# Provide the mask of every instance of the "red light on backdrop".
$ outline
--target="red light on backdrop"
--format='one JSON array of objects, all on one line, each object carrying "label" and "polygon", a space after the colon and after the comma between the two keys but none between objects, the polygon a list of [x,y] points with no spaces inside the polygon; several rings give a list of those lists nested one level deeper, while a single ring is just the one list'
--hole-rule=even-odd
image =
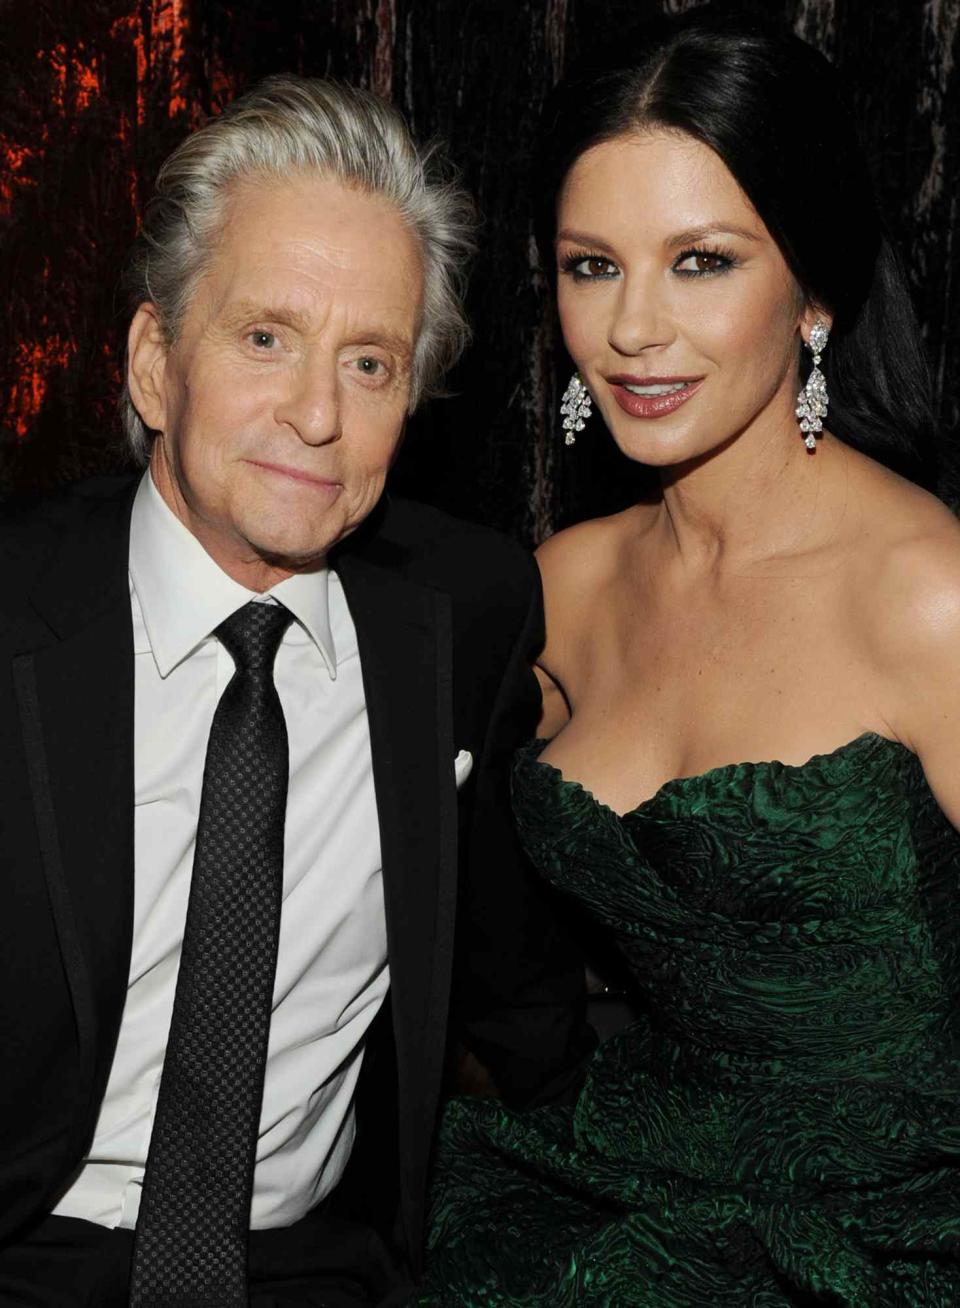
[{"label": "red light on backdrop", "polygon": [[[123,0],[121,14],[113,2],[110,23],[92,21],[71,40],[60,39],[33,51],[32,85],[36,90],[33,116],[25,115],[22,134],[0,134],[0,222],[21,223],[20,239],[35,246],[33,282],[35,312],[25,332],[29,339],[12,343],[0,385],[0,399],[8,426],[18,440],[25,438],[65,374],[93,356],[93,367],[102,368],[104,351],[84,349],[83,323],[70,319],[64,304],[78,298],[68,281],[88,276],[103,236],[100,228],[134,230],[143,184],[149,182],[156,161],[149,142],[170,137],[159,129],[162,121],[187,126],[202,115],[190,74],[191,0]],[[63,234],[73,261],[57,258],[58,248],[45,255],[49,238],[63,248],[57,228],[63,213],[52,214],[46,192],[52,190],[51,177],[87,134],[99,147],[85,162],[89,189],[110,194],[114,212],[98,214],[93,204],[85,204],[75,227]],[[217,98],[230,98],[230,79],[217,69]],[[39,212],[35,220],[26,199],[31,191]],[[110,140],[102,143],[103,121],[109,122]],[[124,215],[116,211],[117,199],[128,209]],[[46,298],[44,305],[35,300],[38,288]]]}]

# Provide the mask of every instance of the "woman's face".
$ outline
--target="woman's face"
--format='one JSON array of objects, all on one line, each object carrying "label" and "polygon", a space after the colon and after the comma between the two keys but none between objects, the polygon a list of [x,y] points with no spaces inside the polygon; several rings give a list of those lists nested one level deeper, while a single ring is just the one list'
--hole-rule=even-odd
[{"label": "woman's face", "polygon": [[718,156],[702,143],[677,132],[654,130],[601,143],[583,154],[569,171],[559,198],[557,241],[559,311],[566,345],[618,445],[628,457],[656,466],[674,465],[705,455],[762,420],[796,433],[795,407],[799,329],[814,322],[781,253],[742,190]]}]

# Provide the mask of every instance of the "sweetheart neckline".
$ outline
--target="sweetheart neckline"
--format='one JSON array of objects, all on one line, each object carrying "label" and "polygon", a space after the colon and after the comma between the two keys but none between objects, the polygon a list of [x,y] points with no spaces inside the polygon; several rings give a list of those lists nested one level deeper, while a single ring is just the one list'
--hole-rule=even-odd
[{"label": "sweetheart neckline", "polygon": [[865,744],[888,746],[902,750],[915,759],[916,755],[903,743],[868,730],[832,750],[814,754],[801,764],[788,764],[776,759],[755,761],[747,760],[721,764],[700,773],[667,779],[646,799],[621,813],[605,803],[580,781],[568,778],[553,764],[538,757],[550,740],[536,736],[520,753],[532,755],[533,765],[553,775],[560,784],[588,799],[598,810],[608,813],[619,821],[638,815],[675,789],[695,783],[703,783],[726,774],[741,772],[746,773],[772,769],[781,774],[800,773],[814,765],[829,762]]}]

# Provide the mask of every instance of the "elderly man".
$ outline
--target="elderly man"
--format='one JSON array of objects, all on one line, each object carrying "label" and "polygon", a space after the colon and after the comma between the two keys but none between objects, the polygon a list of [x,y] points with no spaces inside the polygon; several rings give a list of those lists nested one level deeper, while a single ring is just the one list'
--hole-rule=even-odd
[{"label": "elderly man", "polygon": [[585,1049],[580,966],[518,858],[508,808],[506,766],[538,707],[528,661],[541,632],[539,590],[527,556],[494,534],[382,496],[407,413],[457,354],[465,334],[458,297],[467,233],[464,200],[415,149],[398,114],[371,96],[324,82],[271,78],[181,145],[162,170],[134,260],[125,423],[149,468],[138,481],[89,484],[0,524],[3,573],[0,703],[0,949],[4,1111],[0,1173],[0,1302],[138,1307],[398,1303],[421,1266],[428,1159],[441,1089],[451,988],[458,1032],[514,1103],[531,1103],[562,1093]]}]

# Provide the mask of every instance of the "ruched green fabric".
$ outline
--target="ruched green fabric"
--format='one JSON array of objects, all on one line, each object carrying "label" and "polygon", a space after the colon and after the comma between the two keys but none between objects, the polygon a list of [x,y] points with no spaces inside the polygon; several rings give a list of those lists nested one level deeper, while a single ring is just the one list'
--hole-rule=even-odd
[{"label": "ruched green fabric", "polygon": [[520,752],[514,776],[515,811],[524,843],[542,873],[609,930],[630,971],[647,1016],[598,1047],[576,1107],[510,1112],[494,1100],[455,1099],[445,1115],[437,1163],[425,1305],[647,1308],[810,1305],[949,1307],[960,1301],[960,837],[936,806],[916,757],[898,744],[869,733],[800,767],[771,763],[737,764],[668,783],[651,799],[621,817],[538,757],[542,741]]}]

